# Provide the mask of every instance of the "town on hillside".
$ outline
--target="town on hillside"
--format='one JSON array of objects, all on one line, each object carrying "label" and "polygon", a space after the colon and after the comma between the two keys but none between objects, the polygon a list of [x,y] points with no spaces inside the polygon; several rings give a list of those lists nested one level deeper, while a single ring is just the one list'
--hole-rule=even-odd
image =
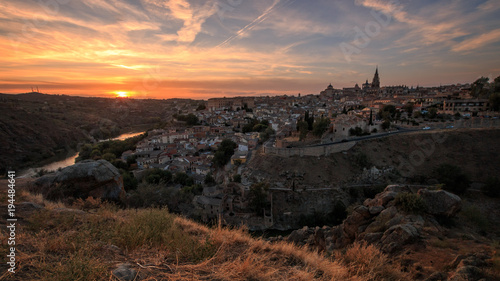
[{"label": "town on hillside", "polygon": [[[176,101],[174,105],[179,110],[173,116],[173,125],[149,131],[148,136],[136,145],[136,149],[124,152],[120,159],[135,159],[138,169],[134,170],[135,177],[139,178],[149,169],[167,170],[173,174],[184,173],[191,177],[195,184],[206,184],[208,178],[215,183],[204,187],[202,193],[194,198],[193,202],[197,209],[197,217],[205,221],[217,220],[221,215],[227,223],[238,224],[245,221],[253,229],[264,229],[276,223],[276,215],[265,211],[259,216],[251,216],[256,213],[249,199],[251,186],[257,183],[249,177],[250,171],[246,164],[258,153],[287,156],[300,155],[319,156],[346,150],[353,146],[352,140],[423,130],[452,129],[467,127],[488,127],[499,126],[498,100],[495,105],[483,93],[489,89],[479,80],[472,84],[447,85],[436,87],[381,86],[378,67],[370,84],[367,80],[361,87],[337,89],[331,84],[318,94],[314,95],[214,98],[197,105],[185,106],[186,101]],[[234,153],[220,165],[216,165],[217,152],[225,140],[231,140],[234,145]],[[273,186],[272,188],[294,189],[297,182],[292,180],[287,186]],[[283,229],[290,227],[283,223]],[[273,210],[265,206],[265,210]]]}]

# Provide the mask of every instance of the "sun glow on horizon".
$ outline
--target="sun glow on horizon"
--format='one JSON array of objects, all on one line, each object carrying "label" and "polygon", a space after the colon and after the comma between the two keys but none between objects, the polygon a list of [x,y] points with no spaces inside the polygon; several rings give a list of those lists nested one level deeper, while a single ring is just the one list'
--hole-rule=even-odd
[{"label": "sun glow on horizon", "polygon": [[116,92],[112,92],[116,95],[116,97],[122,98],[126,98],[130,96],[130,93],[125,91],[114,91]]}]

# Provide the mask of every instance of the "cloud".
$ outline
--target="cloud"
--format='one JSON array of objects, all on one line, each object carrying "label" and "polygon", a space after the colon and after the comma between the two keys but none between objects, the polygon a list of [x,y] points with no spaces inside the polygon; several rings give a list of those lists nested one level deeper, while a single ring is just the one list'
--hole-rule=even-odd
[{"label": "cloud", "polygon": [[497,10],[500,9],[500,4],[498,0],[489,0],[484,3],[478,6],[477,9],[483,11],[488,12],[492,12]]},{"label": "cloud", "polygon": [[166,14],[171,17],[183,21],[183,26],[177,31],[176,36],[172,34],[161,34],[157,36],[166,41],[172,41],[174,40],[181,43],[190,43],[194,41],[197,35],[201,32],[203,23],[211,16],[216,13],[216,7],[213,0],[204,2],[204,5],[199,6],[190,4],[187,0],[170,0],[166,2],[165,1],[151,0],[145,0],[146,4],[152,7],[150,10],[159,8]]},{"label": "cloud", "polygon": [[464,41],[456,45],[451,49],[456,52],[460,52],[471,51],[482,47],[491,43],[492,43],[500,41],[500,29],[496,29],[486,33]]},{"label": "cloud", "polygon": [[461,22],[450,18],[445,18],[446,15],[451,17],[450,13],[456,12],[448,5],[440,7],[434,5],[433,10],[427,12],[433,12],[438,17],[432,17],[427,13],[425,17],[421,16],[417,13],[408,13],[404,4],[398,1],[363,0],[356,0],[356,4],[378,11],[401,23],[407,24],[410,30],[405,37],[395,42],[401,45],[405,44],[412,45],[416,44],[423,45],[430,45],[440,43],[451,43],[450,40],[468,34],[459,28]]},{"label": "cloud", "polygon": [[[500,62],[497,51],[484,47],[496,41],[498,22],[490,11],[496,2],[489,1],[481,6],[464,0],[438,2],[427,0],[422,5],[403,0],[398,4],[394,1],[359,0],[356,7],[352,1],[320,1],[316,4],[303,0],[266,0],[244,1],[225,16],[224,23],[217,19],[216,3],[222,2],[189,0],[111,0],[67,1],[54,13],[42,13],[37,0],[2,0],[0,4],[0,70],[1,84],[21,78],[18,83],[21,90],[34,83],[52,85],[57,93],[88,91],[96,94],[117,90],[129,90],[146,80],[158,86],[150,91],[155,97],[167,97],[176,94],[194,95],[204,90],[213,93],[272,93],[315,92],[325,87],[329,81],[335,82],[335,87],[351,86],[371,77],[376,63],[383,64],[384,77],[404,77],[403,65],[406,70],[420,67],[439,68],[441,73],[456,73],[455,69],[471,69],[466,62],[472,57],[479,62],[477,67],[493,73]],[[363,29],[366,23],[375,20],[370,14],[371,10],[390,15],[393,22],[383,29],[351,64],[347,64],[341,51],[338,47],[339,41],[352,39],[351,32],[356,25]],[[414,70],[411,80],[420,74]]]}]

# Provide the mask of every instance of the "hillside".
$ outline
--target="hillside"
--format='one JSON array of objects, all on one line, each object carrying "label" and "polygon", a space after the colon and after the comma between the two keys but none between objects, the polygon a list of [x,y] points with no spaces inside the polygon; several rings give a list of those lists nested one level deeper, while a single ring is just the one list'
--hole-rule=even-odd
[{"label": "hillside", "polygon": [[[18,200],[17,215],[20,219],[16,232],[19,243],[17,247],[17,269],[15,274],[9,274],[6,269],[6,262],[2,262],[0,280],[115,280],[112,276],[131,274],[137,277],[123,280],[346,280],[394,280],[407,279],[406,275],[389,264],[389,258],[374,247],[354,246],[351,255],[360,251],[365,254],[354,260],[343,259],[339,256],[335,259],[286,242],[271,243],[261,239],[252,238],[244,229],[208,228],[186,219],[169,214],[166,209],[120,209],[115,206],[91,199],[76,202],[71,206],[46,201],[40,196],[25,191],[27,183],[18,179]],[[2,242],[1,252],[2,258],[8,254],[8,245]],[[6,202],[5,189],[6,181],[2,179],[2,202]],[[2,235],[6,234],[6,228],[2,227]],[[0,223],[6,224],[4,215]]]},{"label": "hillside", "polygon": [[[425,183],[433,178],[433,171],[437,166],[446,163],[458,166],[468,175],[473,182],[483,182],[488,176],[496,176],[500,174],[500,155],[499,151],[500,129],[458,129],[442,131],[425,131],[403,134],[358,142],[353,148],[348,151],[320,157],[281,157],[272,155],[256,154],[249,163],[245,175],[256,181],[265,180],[275,184],[280,182],[286,185],[290,182],[290,174],[301,174],[294,179],[297,186],[314,187],[342,186],[351,184],[405,182]],[[363,170],[374,166],[380,170],[387,170],[386,176],[376,177],[363,176]]]},{"label": "hillside", "polygon": [[58,157],[62,159],[78,150],[76,145],[80,142],[113,137],[126,132],[145,130],[167,119],[172,113],[171,109],[176,112],[185,107],[178,105],[174,105],[174,101],[160,100],[144,100],[79,97],[60,95],[49,95],[36,93],[14,95],[0,94],[0,153],[2,157],[0,161],[0,174],[4,174],[6,169],[18,169],[31,166],[44,160],[49,161]]},{"label": "hillside", "polygon": [[[474,275],[494,281],[500,274],[498,249],[499,245],[479,233],[469,211],[462,213],[454,225],[443,226],[438,234],[424,236],[422,242],[412,245],[395,254],[386,254],[376,246],[358,242],[337,250],[318,253],[312,240],[302,247],[279,239],[272,241],[250,237],[245,228],[209,228],[184,218],[171,214],[165,208],[123,209],[96,199],[78,200],[71,205],[47,201],[27,191],[32,184],[25,179],[17,179],[16,215],[18,219],[16,230],[16,274],[9,273],[5,262],[0,266],[2,273],[0,280],[466,280],[462,279],[447,279],[447,276],[461,276],[459,270],[454,271],[458,264],[461,269],[469,262],[476,262]],[[1,192],[1,202],[7,202],[6,180],[0,180]],[[5,239],[0,250],[0,255],[5,258],[10,251]],[[0,219],[2,235],[8,235],[5,225],[7,216],[3,215]],[[476,200],[471,200],[472,207],[480,203]],[[1,204],[1,208],[7,209],[7,205]]]}]

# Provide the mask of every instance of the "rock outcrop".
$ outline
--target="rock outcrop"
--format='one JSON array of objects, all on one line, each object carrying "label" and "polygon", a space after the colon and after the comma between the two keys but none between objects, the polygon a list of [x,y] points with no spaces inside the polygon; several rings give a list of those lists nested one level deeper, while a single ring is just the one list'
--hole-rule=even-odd
[{"label": "rock outcrop", "polygon": [[123,183],[123,179],[117,168],[105,160],[85,160],[63,169],[53,174],[46,175],[36,180],[35,185],[45,198],[49,200],[58,200],[70,197],[75,198],[84,198],[91,197],[117,201],[124,199],[125,193]]},{"label": "rock outcrop", "polygon": [[461,255],[457,256],[453,262],[448,266],[455,271],[451,273],[450,281],[458,281],[481,280],[487,280],[483,279],[482,272],[481,268],[488,266],[488,261],[492,258],[486,253],[482,252],[468,255]]},{"label": "rock outcrop", "polygon": [[417,192],[423,200],[426,207],[427,212],[432,215],[441,216],[451,217],[460,211],[461,207],[461,201],[460,197],[456,195],[443,190],[432,190],[422,189]]},{"label": "rock outcrop", "polygon": [[[372,199],[366,199],[362,205],[356,207],[350,215],[346,218],[342,224],[334,227],[312,228],[305,227],[290,234],[286,239],[300,245],[307,244],[320,250],[332,250],[342,248],[356,241],[365,241],[371,244],[377,244],[385,253],[394,253],[402,250],[405,245],[411,244],[419,241],[425,229],[441,229],[433,216],[445,216],[450,217],[456,214],[461,208],[461,198],[444,190],[436,190],[418,189],[402,185],[391,185],[386,187],[384,191],[378,194]],[[415,213],[404,211],[396,199],[400,193],[409,193],[414,194],[423,202],[424,208],[419,212]]]}]

